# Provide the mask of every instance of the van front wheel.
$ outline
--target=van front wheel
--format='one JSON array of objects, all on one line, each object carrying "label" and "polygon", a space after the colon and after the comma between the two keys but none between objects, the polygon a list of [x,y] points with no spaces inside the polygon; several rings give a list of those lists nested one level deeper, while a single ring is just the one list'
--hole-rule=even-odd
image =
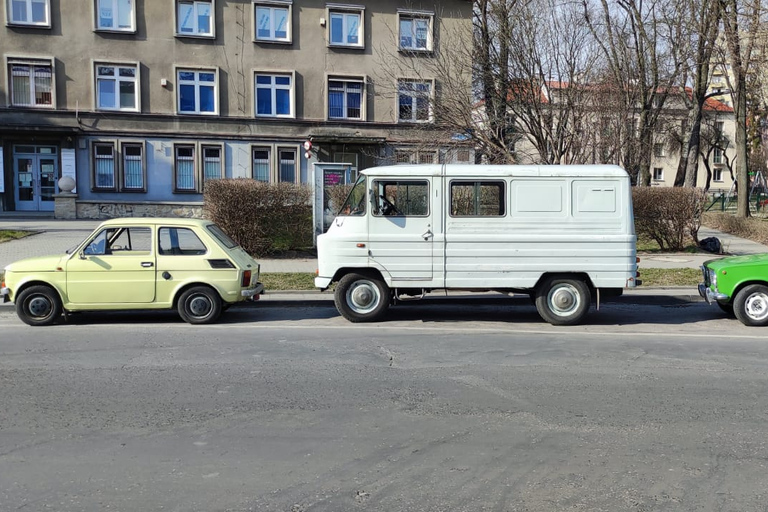
[{"label": "van front wheel", "polygon": [[382,319],[390,303],[390,291],[387,285],[380,279],[359,274],[351,273],[341,278],[335,290],[334,297],[336,308],[343,317],[352,322],[372,322]]},{"label": "van front wheel", "polygon": [[560,278],[548,278],[536,291],[535,303],[539,314],[544,320],[553,325],[574,325],[580,323],[588,313],[591,301],[591,295],[588,285],[583,281],[578,279]]}]

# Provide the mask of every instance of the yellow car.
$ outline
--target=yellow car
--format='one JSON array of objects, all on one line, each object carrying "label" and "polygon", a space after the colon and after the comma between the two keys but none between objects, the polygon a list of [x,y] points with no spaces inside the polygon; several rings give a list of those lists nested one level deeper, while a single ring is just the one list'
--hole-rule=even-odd
[{"label": "yellow car", "polygon": [[264,288],[259,281],[259,264],[230,238],[219,226],[208,220],[180,218],[119,218],[105,221],[77,247],[62,255],[28,258],[13,263],[5,267],[4,281],[0,286],[0,296],[3,302],[14,301],[19,318],[30,326],[53,324],[64,313],[83,311],[145,309],[176,309],[184,320],[192,324],[202,324],[216,321],[224,309],[239,301],[258,299]]}]

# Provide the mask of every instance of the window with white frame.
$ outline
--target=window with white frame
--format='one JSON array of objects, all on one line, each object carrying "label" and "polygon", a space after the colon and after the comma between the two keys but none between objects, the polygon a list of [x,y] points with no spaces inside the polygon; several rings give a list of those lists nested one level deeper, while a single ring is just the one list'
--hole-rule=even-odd
[{"label": "window with white frame", "polygon": [[138,66],[132,65],[104,64],[96,63],[96,95],[97,109],[104,110],[138,111]]},{"label": "window with white frame", "polygon": [[221,146],[215,145],[202,145],[203,171],[203,180],[206,181],[214,179],[220,179],[223,177],[222,152]]},{"label": "window with white frame", "polygon": [[712,170],[712,180],[716,182],[722,182],[723,180],[723,168],[721,167],[714,167]]},{"label": "window with white frame", "polygon": [[328,84],[328,119],[337,119],[364,120],[364,82],[360,79],[348,79],[330,78]]},{"label": "window with white frame", "polygon": [[213,0],[177,0],[177,22],[176,33],[180,36],[190,36],[213,37],[214,35]]},{"label": "window with white frame", "polygon": [[197,192],[196,182],[195,161],[195,146],[191,144],[178,144],[174,146],[174,192]]},{"label": "window with white frame", "polygon": [[135,32],[135,9],[134,0],[96,0],[96,26],[97,30]]},{"label": "window with white frame", "polygon": [[252,170],[252,178],[257,181],[269,182],[271,173],[271,152],[269,147],[254,147],[252,151],[252,161],[253,165]]},{"label": "window with white frame", "polygon": [[115,145],[113,142],[95,142],[92,144],[93,176],[93,186],[94,190],[116,190],[116,178],[117,164]]},{"label": "window with white frame", "polygon": [[293,82],[292,75],[284,74],[257,73],[255,74],[256,116],[281,117],[293,117]]},{"label": "window with white frame", "polygon": [[723,162],[723,152],[721,148],[715,147],[713,151],[713,163],[718,164],[722,164]]},{"label": "window with white frame", "polygon": [[431,82],[415,80],[398,80],[398,122],[428,122],[432,120],[431,107],[431,96],[432,86]]},{"label": "window with white frame", "polygon": [[286,43],[291,41],[291,30],[292,6],[290,2],[257,2],[254,4],[255,26],[255,40],[259,41],[276,42]]},{"label": "window with white frame", "polygon": [[659,143],[655,143],[653,147],[654,158],[655,157],[663,157],[665,156],[664,145],[665,144]]},{"label": "window with white frame", "polygon": [[432,51],[432,26],[434,14],[430,13],[410,12],[404,11],[398,13],[399,21],[399,49],[411,51]]},{"label": "window with white frame", "polygon": [[216,99],[217,81],[217,74],[215,70],[198,70],[178,69],[177,74],[178,100],[178,113],[215,115],[217,112],[217,103]]},{"label": "window with white frame", "polygon": [[329,45],[333,46],[364,47],[363,34],[363,22],[364,8],[359,6],[329,5],[328,12],[329,24]]},{"label": "window with white frame", "polygon": [[145,186],[146,178],[146,170],[144,162],[144,148],[142,143],[124,143],[121,145],[122,155],[122,188],[126,191],[143,191],[147,188]]},{"label": "window with white frame", "polygon": [[50,21],[50,5],[49,0],[7,0],[8,24],[28,25],[48,28],[51,26]]},{"label": "window with white frame", "polygon": [[663,168],[654,168],[653,171],[653,180],[656,181],[661,181],[664,179],[663,172]]},{"label": "window with white frame", "polygon": [[278,148],[279,165],[278,182],[297,183],[297,157],[296,159],[297,152],[295,149],[285,148]]},{"label": "window with white frame", "polygon": [[53,79],[53,69],[51,61],[32,61],[9,59],[8,64],[10,79],[10,104],[14,106],[49,108],[54,106],[53,95],[54,86]]}]

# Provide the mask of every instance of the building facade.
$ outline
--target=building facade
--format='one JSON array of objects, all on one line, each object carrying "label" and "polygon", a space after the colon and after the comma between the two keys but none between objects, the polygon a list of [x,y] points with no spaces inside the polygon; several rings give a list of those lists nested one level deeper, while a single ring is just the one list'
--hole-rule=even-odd
[{"label": "building facade", "polygon": [[74,178],[77,217],[166,214],[201,206],[206,179],[245,178],[272,182],[311,183],[316,163],[338,164],[341,179],[352,179],[358,170],[382,163],[473,160],[471,149],[439,147],[439,136],[432,151],[423,151],[424,128],[432,122],[432,105],[440,84],[417,67],[440,51],[441,32],[472,29],[471,1],[360,1],[344,3],[303,0],[2,0],[5,19],[0,35],[3,63],[0,73],[0,211],[53,211],[61,176]]}]

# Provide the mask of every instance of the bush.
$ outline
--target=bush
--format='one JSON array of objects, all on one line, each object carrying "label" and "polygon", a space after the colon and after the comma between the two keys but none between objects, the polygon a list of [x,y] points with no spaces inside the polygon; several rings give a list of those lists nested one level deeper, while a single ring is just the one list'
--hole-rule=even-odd
[{"label": "bush", "polygon": [[702,190],[689,188],[645,187],[634,187],[633,192],[634,215],[636,231],[639,237],[646,237],[655,241],[662,250],[680,251],[684,249],[688,237],[692,238],[694,243],[698,244],[698,233],[701,223],[705,197]]},{"label": "bush", "polygon": [[204,195],[206,216],[215,222],[250,254],[256,257],[262,257],[281,251],[303,249],[313,245],[312,195],[310,186],[285,183],[271,184],[248,179],[225,179],[206,182]]}]

